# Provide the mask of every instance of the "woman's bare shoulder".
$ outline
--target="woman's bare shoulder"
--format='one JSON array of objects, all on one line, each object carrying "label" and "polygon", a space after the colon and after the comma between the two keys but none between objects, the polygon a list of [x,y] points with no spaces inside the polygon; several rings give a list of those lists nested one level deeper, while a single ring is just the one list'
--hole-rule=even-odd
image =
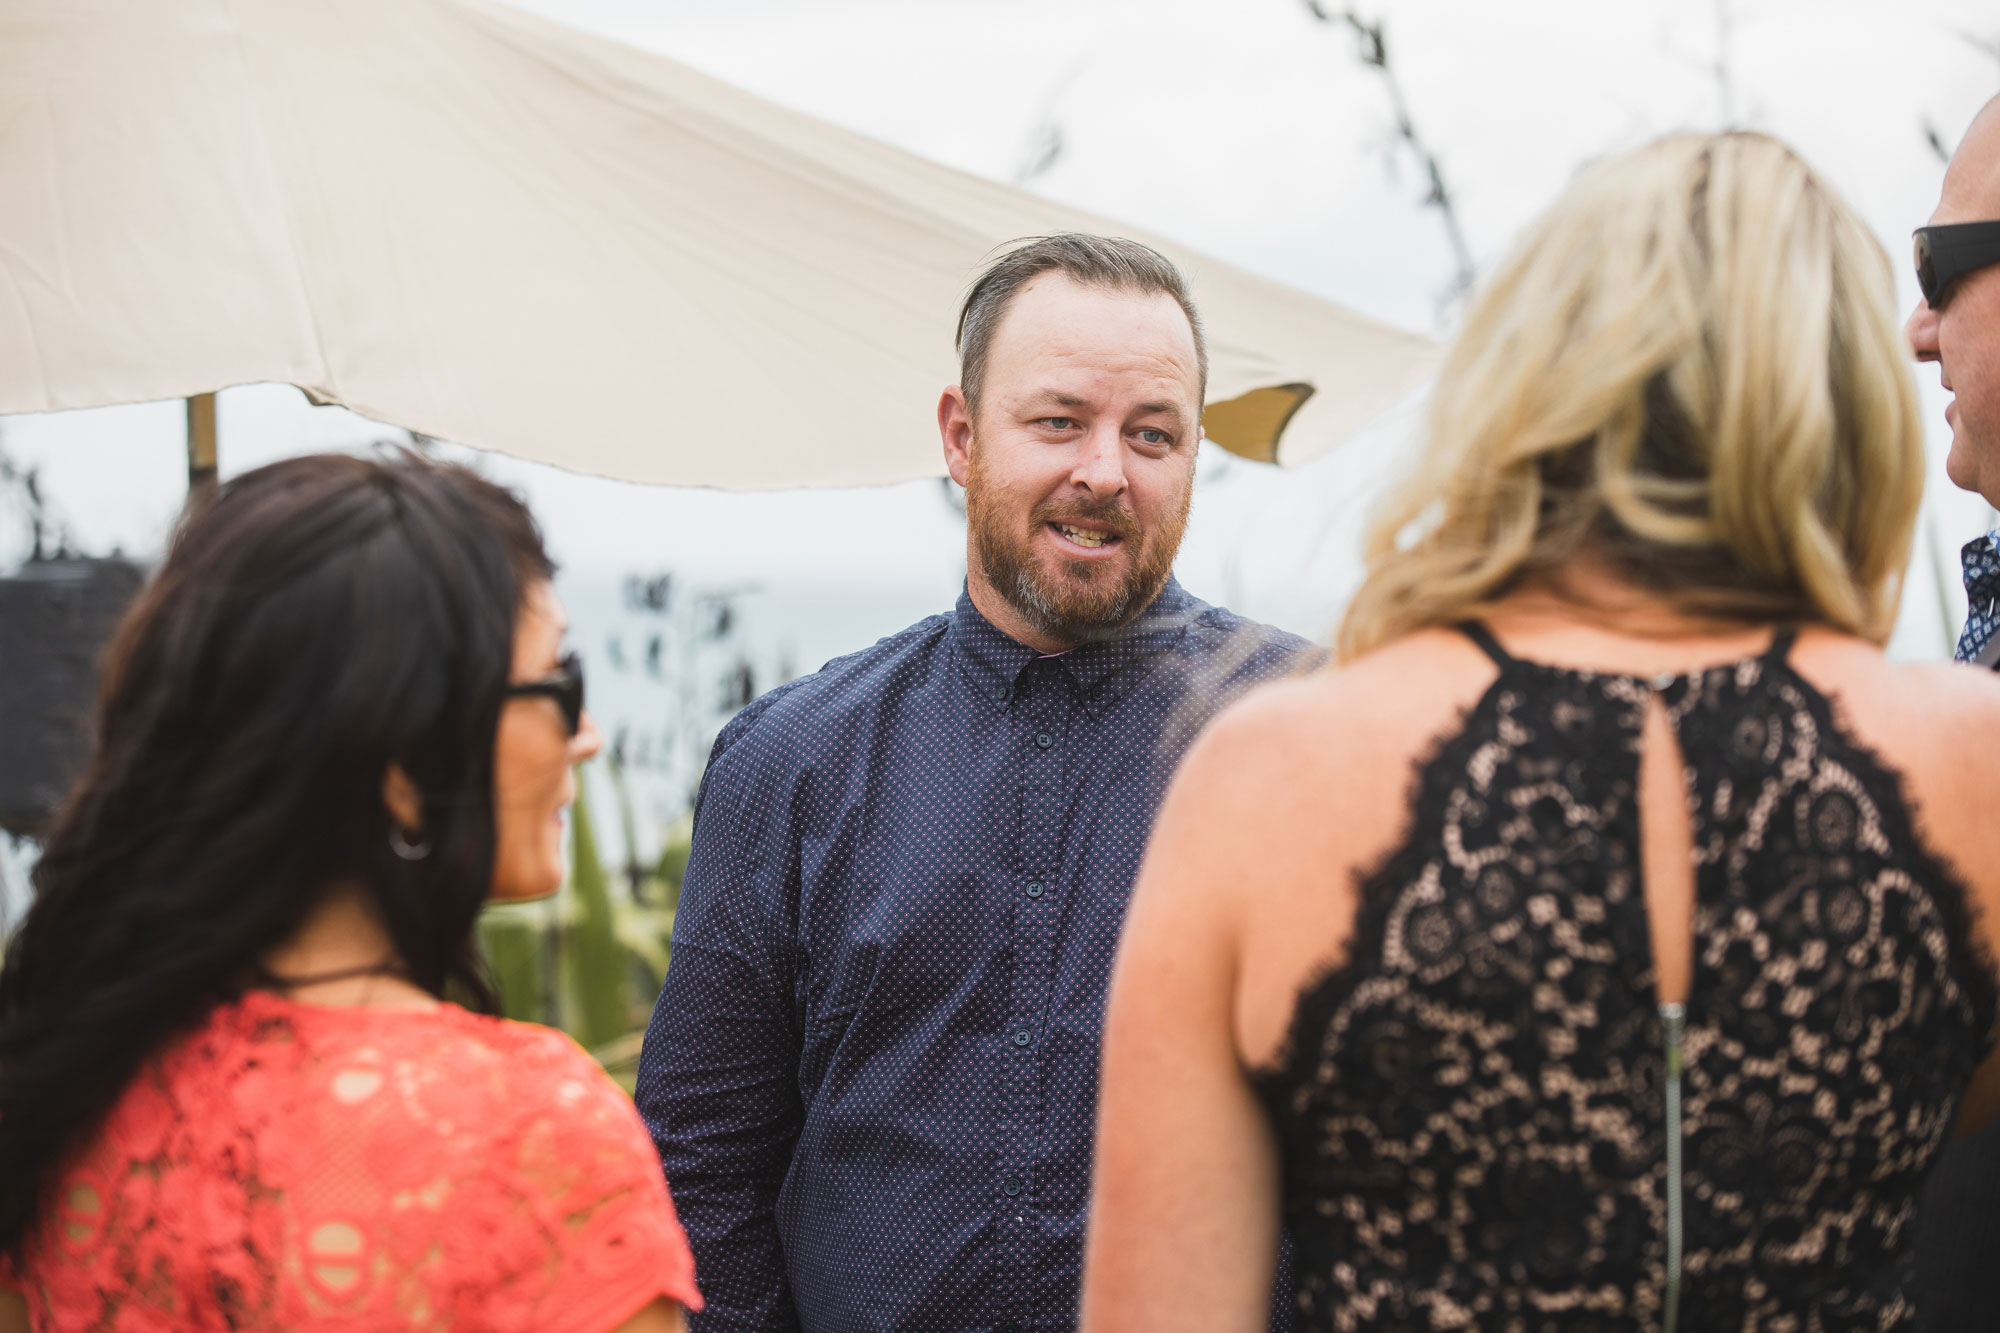
[{"label": "woman's bare shoulder", "polygon": [[1259,687],[1219,715],[1197,740],[1176,777],[1174,805],[1220,818],[1244,835],[1312,845],[1317,856],[1327,839],[1356,839],[1373,846],[1375,826],[1398,827],[1408,784],[1401,776],[1384,783],[1384,775],[1403,774],[1456,726],[1494,677],[1495,669],[1472,644],[1449,632],[1419,632],[1341,666]]},{"label": "woman's bare shoulder", "polygon": [[1798,672],[1834,702],[1843,720],[1857,731],[1857,738],[1891,759],[1919,763],[1956,757],[1975,767],[1991,766],[2000,777],[2000,672],[1955,662],[1897,662],[1866,641],[1830,632],[1808,632],[1794,650],[1793,663]]}]

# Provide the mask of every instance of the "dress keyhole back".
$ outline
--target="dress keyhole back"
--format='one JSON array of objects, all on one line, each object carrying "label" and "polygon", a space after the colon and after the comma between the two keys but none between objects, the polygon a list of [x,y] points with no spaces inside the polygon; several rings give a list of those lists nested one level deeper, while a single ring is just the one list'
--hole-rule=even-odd
[{"label": "dress keyhole back", "polygon": [[1840,724],[1832,701],[1789,663],[1790,628],[1755,656],[1652,677],[1515,659],[1478,621],[1459,626],[1499,668],[1480,700],[1418,761],[1406,837],[1361,879],[1344,957],[1302,987],[1278,1065],[1252,1074],[1282,1147],[1300,1329],[1619,1327],[1681,1333],[1776,1327],[1909,1330],[1916,1320],[1906,1254],[1919,1191],[1995,1029],[2000,991],[1972,941],[1966,891],[1916,834],[1897,774]]},{"label": "dress keyhole back", "polygon": [[1646,702],[1641,732],[1638,779],[1641,881],[1659,1004],[1685,1004],[1692,986],[1696,885],[1689,777],[1676,729],[1662,697],[1656,690]]}]

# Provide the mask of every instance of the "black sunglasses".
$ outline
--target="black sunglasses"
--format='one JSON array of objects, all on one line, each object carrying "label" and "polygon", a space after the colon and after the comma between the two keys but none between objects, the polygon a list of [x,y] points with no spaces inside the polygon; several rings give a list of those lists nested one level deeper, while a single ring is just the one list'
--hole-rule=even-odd
[{"label": "black sunglasses", "polygon": [[507,697],[540,696],[554,699],[562,711],[569,735],[575,736],[580,729],[584,700],[584,678],[580,658],[573,652],[562,657],[553,673],[541,679],[509,685],[504,692]]},{"label": "black sunglasses", "polygon": [[2000,220],[1921,227],[1914,232],[1915,262],[1919,284],[1927,304],[1934,310],[1942,310],[1948,302],[1956,280],[1968,273],[2000,262]]}]

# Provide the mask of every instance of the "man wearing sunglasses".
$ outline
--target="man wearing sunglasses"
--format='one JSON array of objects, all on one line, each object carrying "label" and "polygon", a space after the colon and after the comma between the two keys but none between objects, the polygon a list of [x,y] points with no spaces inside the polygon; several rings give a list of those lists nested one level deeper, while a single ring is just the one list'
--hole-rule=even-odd
[{"label": "man wearing sunglasses", "polygon": [[1199,602],[1170,575],[1191,499],[1205,372],[1199,321],[1182,274],[1136,242],[1070,234],[1033,240],[999,257],[973,285],[960,317],[961,376],[937,406],[945,463],[967,493],[967,586],[956,607],[751,703],[721,734],[702,785],[666,984],[646,1039],[636,1088],[697,1259],[705,1302],[695,1333],[1055,1332],[1076,1326],[1105,990],[1126,901],[1167,777],[1201,722],[1252,682],[1309,666],[1321,656],[1302,641]]},{"label": "man wearing sunglasses", "polygon": [[[1942,386],[1953,395],[1945,415],[1953,433],[1945,469],[1952,483],[2000,509],[2000,97],[1978,113],[1949,164],[1932,221],[1915,233],[1915,257],[1922,298],[1907,322],[1907,334],[1919,361],[1939,363]],[[1991,1330],[2000,1324],[2000,1125],[1948,1146],[1926,1187],[1918,1218],[1916,1252],[1919,1329],[1926,1333]],[[1955,656],[1986,668],[2000,667],[2000,534],[1988,534],[1967,543],[1961,552],[1969,611]]]},{"label": "man wearing sunglasses", "polygon": [[[1947,168],[1940,199],[1929,224],[1914,233],[1915,262],[1923,298],[1907,322],[1907,334],[1919,361],[1939,363],[1942,387],[1954,395],[1945,413],[1953,434],[1945,469],[1954,486],[1983,496],[1990,505],[2000,509],[2000,98],[1978,113]],[[1957,651],[1959,659],[2000,666],[2000,542],[1984,535],[1964,547],[1964,574],[1969,600],[1968,618]]]}]

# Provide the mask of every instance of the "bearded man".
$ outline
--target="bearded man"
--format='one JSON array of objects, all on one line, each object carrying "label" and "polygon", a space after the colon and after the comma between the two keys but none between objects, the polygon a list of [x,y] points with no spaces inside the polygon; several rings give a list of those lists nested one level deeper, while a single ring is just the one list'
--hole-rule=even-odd
[{"label": "bearded man", "polygon": [[1173,766],[1199,723],[1255,681],[1307,668],[1320,658],[1307,643],[1197,601],[1170,576],[1190,505],[1207,365],[1199,320],[1184,278],[1163,256],[1135,242],[1072,234],[1034,240],[1003,255],[973,285],[959,317],[960,378],[937,406],[945,460],[967,495],[967,582],[956,607],[758,699],[723,730],[702,783],[667,981],[645,1040],[637,1093],[691,1241],[706,1306],[696,1330],[1058,1331],[1074,1328],[1086,1222],[1104,1001],[1116,940],[1145,840]]}]

